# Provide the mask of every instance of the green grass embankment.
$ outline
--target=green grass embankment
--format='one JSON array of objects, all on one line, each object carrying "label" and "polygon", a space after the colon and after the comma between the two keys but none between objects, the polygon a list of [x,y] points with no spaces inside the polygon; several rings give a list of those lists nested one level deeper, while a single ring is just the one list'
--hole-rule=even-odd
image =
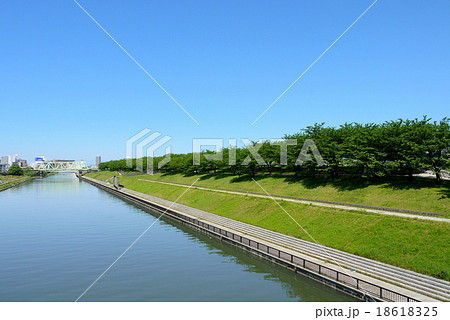
[{"label": "green grass embankment", "polygon": [[29,176],[0,176],[0,191],[6,190],[7,189],[11,187],[24,182],[33,178]]},{"label": "green grass embankment", "polygon": [[[321,244],[341,250],[447,280],[450,280],[450,228],[449,223],[404,218],[314,206],[284,201],[279,201],[282,207]],[[178,202],[182,204],[233,219],[310,241],[312,241],[273,200],[201,190],[191,189]],[[149,178],[177,182],[192,183],[198,176],[184,177],[190,181],[179,179],[182,175],[154,175],[152,176],[119,176],[119,182],[127,188],[173,201],[187,189],[183,187],[159,184],[139,180]],[[215,179],[203,177],[196,184],[206,186],[209,181],[211,187],[218,187],[211,184],[229,181],[224,189],[234,184],[229,178]],[[271,193],[281,194],[270,188],[281,182],[278,178],[259,179],[259,183]],[[104,181],[116,174],[109,172],[99,172],[87,176]],[[258,192],[256,188],[250,187],[247,181],[243,181],[239,188],[234,187],[233,189],[243,190],[243,186]],[[290,186],[283,190],[291,190]]]},{"label": "green grass embankment", "polygon": [[[450,219],[450,181],[442,181],[442,185],[437,185],[433,179],[416,178],[411,182],[404,178],[394,178],[387,182],[374,183],[360,180],[340,179],[333,180],[321,178],[298,178],[291,176],[258,176],[254,178],[271,194],[303,198],[382,207],[439,213]],[[132,178],[189,184],[200,178],[196,184],[210,188],[257,192],[263,193],[259,186],[253,182],[250,176],[235,176],[220,174],[215,175],[211,174],[188,175],[182,174],[155,174],[136,176]],[[113,176],[114,172],[99,172],[90,174],[100,180],[105,180]]]}]

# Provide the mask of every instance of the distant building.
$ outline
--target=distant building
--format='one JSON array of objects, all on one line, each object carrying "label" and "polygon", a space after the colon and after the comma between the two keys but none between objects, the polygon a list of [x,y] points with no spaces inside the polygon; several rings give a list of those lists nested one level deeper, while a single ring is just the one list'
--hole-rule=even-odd
[{"label": "distant building", "polygon": [[28,161],[24,159],[20,159],[18,158],[17,160],[12,163],[12,165],[18,166],[22,168],[26,168],[28,166],[27,162]]},{"label": "distant building", "polygon": [[18,158],[18,157],[17,153],[16,155],[10,155],[2,156],[0,159],[0,171],[3,172],[7,172],[12,165],[16,165],[22,167],[27,167],[27,161],[23,159]]},{"label": "distant building", "polygon": [[101,156],[96,156],[96,166],[98,169],[100,162],[101,164]]},{"label": "distant building", "polygon": [[39,157],[35,157],[35,162],[30,165],[32,168],[36,168],[45,161],[46,161],[46,158],[43,156]]},{"label": "distant building", "polygon": [[18,156],[17,154],[13,156],[8,155],[4,156],[1,157],[0,162],[0,168],[1,172],[7,172],[13,163],[17,160]]},{"label": "distant building", "polygon": [[0,172],[7,172],[9,169],[9,165],[0,163]]},{"label": "distant building", "polygon": [[1,159],[1,163],[3,164],[7,164],[12,165],[13,162],[17,161],[18,157],[17,153],[16,155],[10,156],[11,155],[2,156]]}]

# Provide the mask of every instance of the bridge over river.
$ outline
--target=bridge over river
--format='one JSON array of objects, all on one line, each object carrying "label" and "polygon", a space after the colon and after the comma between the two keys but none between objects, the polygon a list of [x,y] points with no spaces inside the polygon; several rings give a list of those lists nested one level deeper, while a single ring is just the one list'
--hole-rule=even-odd
[{"label": "bridge over river", "polygon": [[34,170],[42,172],[68,172],[77,173],[81,171],[88,171],[89,168],[85,161],[63,160],[53,160],[49,161],[40,161],[36,163]]}]

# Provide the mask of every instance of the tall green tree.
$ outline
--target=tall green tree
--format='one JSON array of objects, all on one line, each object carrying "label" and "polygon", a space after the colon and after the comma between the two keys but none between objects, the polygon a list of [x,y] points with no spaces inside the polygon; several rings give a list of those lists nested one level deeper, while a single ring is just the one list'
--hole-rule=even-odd
[{"label": "tall green tree", "polygon": [[441,178],[440,171],[449,167],[450,165],[450,135],[449,118],[443,118],[440,122],[428,123],[424,127],[425,134],[424,145],[426,151],[425,154],[425,162],[435,174],[437,183],[441,183]]},{"label": "tall green tree", "polygon": [[7,174],[10,175],[23,175],[24,173],[23,169],[20,167],[16,165],[13,165],[8,169]]}]

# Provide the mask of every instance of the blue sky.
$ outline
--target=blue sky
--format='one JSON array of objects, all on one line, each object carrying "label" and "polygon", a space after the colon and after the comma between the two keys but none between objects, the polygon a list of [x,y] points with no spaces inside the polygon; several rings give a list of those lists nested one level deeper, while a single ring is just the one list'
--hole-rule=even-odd
[{"label": "blue sky", "polygon": [[29,160],[41,155],[51,158],[83,159],[92,163],[97,155],[102,155],[103,160],[125,157],[125,140],[146,127],[174,137],[171,142],[173,152],[190,152],[192,138],[278,138],[317,122],[335,126],[348,122],[379,122],[401,118],[417,118],[425,114],[437,120],[449,115],[450,81],[450,42],[449,1],[411,1],[379,0],[305,75],[252,127],[252,122],[373,2],[364,0],[284,1],[114,1],[81,0],[77,1],[201,124],[196,125],[72,0],[28,1],[4,1],[0,15],[0,81],[1,127],[0,154],[17,154]]}]

